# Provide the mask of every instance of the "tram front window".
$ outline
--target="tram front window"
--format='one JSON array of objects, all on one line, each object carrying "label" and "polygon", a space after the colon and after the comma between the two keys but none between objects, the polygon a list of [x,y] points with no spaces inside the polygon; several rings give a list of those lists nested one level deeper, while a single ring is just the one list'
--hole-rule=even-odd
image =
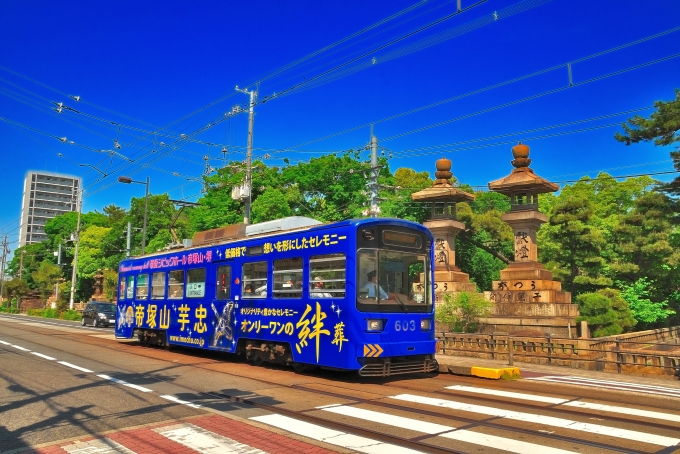
[{"label": "tram front window", "polygon": [[429,312],[432,307],[432,297],[429,287],[430,264],[427,256],[423,254],[381,250],[361,249],[358,254],[357,297],[357,306],[360,311],[367,312]]}]

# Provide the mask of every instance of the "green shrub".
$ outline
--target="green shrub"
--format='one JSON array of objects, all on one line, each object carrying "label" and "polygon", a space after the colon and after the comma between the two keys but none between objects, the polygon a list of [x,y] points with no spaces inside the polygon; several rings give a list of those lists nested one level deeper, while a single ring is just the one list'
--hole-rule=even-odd
[{"label": "green shrub", "polygon": [[436,307],[435,314],[435,318],[438,322],[446,324],[455,332],[475,332],[479,326],[479,318],[489,316],[493,303],[487,300],[481,295],[477,293],[459,292],[452,296],[448,294],[444,294],[444,303]]},{"label": "green shrub", "polygon": [[580,310],[581,316],[576,319],[577,323],[584,320],[592,327],[593,331],[592,336],[597,337],[607,336],[620,334],[631,329],[636,323],[626,301],[622,297],[620,291],[613,289],[602,289],[595,292],[578,295],[576,299]]},{"label": "green shrub", "polygon": [[77,321],[81,320],[82,315],[81,312],[74,310],[65,310],[67,311],[63,311],[60,315],[60,318],[66,320],[73,320]]}]

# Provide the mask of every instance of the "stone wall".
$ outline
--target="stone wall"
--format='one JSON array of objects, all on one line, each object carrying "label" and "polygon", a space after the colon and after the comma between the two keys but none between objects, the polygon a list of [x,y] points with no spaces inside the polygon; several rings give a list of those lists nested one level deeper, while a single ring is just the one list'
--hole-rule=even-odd
[{"label": "stone wall", "polygon": [[600,338],[596,339],[584,338],[573,339],[550,336],[509,336],[505,334],[471,334],[439,332],[435,335],[439,342],[438,353],[454,356],[475,357],[508,361],[510,350],[514,362],[520,362],[555,365],[580,369],[608,371],[618,373],[652,375],[671,379],[680,377],[680,326],[670,328],[634,333],[611,338]]}]

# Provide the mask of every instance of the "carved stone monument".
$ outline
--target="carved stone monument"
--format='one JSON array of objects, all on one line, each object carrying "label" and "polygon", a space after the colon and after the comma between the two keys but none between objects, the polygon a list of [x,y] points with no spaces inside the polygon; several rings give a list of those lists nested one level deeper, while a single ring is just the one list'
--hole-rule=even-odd
[{"label": "carved stone monument", "polygon": [[469,281],[469,275],[461,271],[455,264],[455,239],[459,232],[465,229],[465,225],[456,219],[456,203],[474,201],[474,195],[453,187],[450,180],[453,176],[451,172],[452,161],[443,157],[436,162],[436,179],[431,187],[412,194],[412,200],[416,202],[426,202],[431,204],[431,219],[423,223],[432,232],[435,239],[434,249],[435,261],[434,265],[435,297],[436,304],[443,302],[443,294],[459,292],[476,292],[476,285]]},{"label": "carved stone monument", "polygon": [[483,321],[489,331],[501,331],[532,330],[538,333],[548,333],[567,337],[572,335],[570,328],[575,330],[575,319],[579,314],[577,305],[571,303],[571,294],[561,290],[561,283],[553,280],[552,273],[544,268],[538,261],[536,234],[541,225],[549,220],[547,216],[538,210],[538,194],[557,191],[559,186],[540,177],[530,168],[529,147],[521,143],[512,148],[514,160],[510,162],[514,167],[510,175],[487,184],[490,190],[510,197],[511,209],[500,218],[513,228],[515,253],[514,262],[500,272],[500,281],[493,281],[493,289],[489,292],[485,292],[485,297],[495,303],[494,314]]},{"label": "carved stone monument", "polygon": [[98,269],[94,277],[94,293],[91,298],[91,300],[96,301],[100,301],[102,302],[107,301],[103,291],[104,283],[103,285],[104,275],[101,269]]}]

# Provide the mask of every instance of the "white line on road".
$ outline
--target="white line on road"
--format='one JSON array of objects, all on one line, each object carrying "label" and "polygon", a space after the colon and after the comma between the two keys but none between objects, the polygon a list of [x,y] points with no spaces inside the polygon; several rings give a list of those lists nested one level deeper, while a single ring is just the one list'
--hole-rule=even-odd
[{"label": "white line on road", "polygon": [[671,388],[631,383],[591,379],[573,376],[545,376],[543,377],[536,377],[528,378],[525,380],[551,382],[610,389],[615,390],[619,390],[674,397],[680,397],[680,389]]},{"label": "white line on road", "polygon": [[263,423],[272,426],[309,438],[356,451],[371,454],[412,454],[421,452],[395,445],[384,443],[364,437],[349,434],[314,424],[309,423],[278,414],[270,414],[268,415],[248,418]]},{"label": "white line on road", "polygon": [[491,447],[510,452],[521,454],[561,454],[574,453],[574,451],[569,451],[531,443],[505,438],[467,430],[461,430],[440,435],[441,437],[483,446]]},{"label": "white line on road", "polygon": [[30,350],[21,346],[12,344],[9,344],[13,347],[20,350],[30,352]]},{"label": "white line on road", "polygon": [[57,359],[52,357],[36,352],[31,352],[31,354],[35,355],[48,360],[55,360]]},{"label": "white line on road", "polygon": [[680,415],[645,410],[627,407],[616,406],[580,401],[573,401],[565,399],[529,394],[474,387],[459,385],[445,387],[445,389],[455,390],[472,393],[497,396],[553,404],[599,411],[624,414],[671,421],[680,422]]},{"label": "white line on road", "polygon": [[349,406],[343,406],[321,407],[316,407],[320,410],[383,424],[430,434],[438,434],[456,429],[454,427],[432,423],[420,420],[392,415],[375,411]]},{"label": "white line on road", "polygon": [[64,361],[58,361],[58,363],[68,367],[88,373],[92,373],[93,371],[90,370]]},{"label": "white line on road", "polygon": [[4,341],[0,340],[0,343],[6,345],[11,345],[11,343]]},{"label": "white line on road", "polygon": [[664,446],[672,446],[680,443],[680,438],[675,438],[629,430],[570,420],[562,418],[520,412],[511,410],[507,410],[440,399],[407,394],[401,394],[390,398],[409,402],[435,406],[442,408],[464,411],[531,423],[591,433]]},{"label": "white line on road", "polygon": [[99,377],[113,382],[119,384],[144,392],[153,392],[151,389],[147,388],[127,382],[107,375],[102,374],[100,375],[96,375]]},{"label": "white line on road", "polygon": [[160,397],[177,403],[189,406],[193,408],[199,408],[202,406],[201,405],[193,403],[189,401],[178,399],[177,397],[169,395],[160,395]]}]

